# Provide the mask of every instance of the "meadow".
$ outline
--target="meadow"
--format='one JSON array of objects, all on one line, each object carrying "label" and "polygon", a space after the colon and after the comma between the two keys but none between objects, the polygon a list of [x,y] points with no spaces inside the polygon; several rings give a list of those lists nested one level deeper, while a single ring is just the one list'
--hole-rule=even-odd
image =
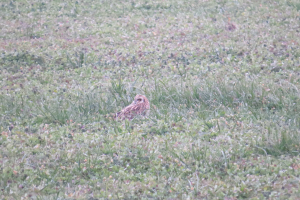
[{"label": "meadow", "polygon": [[[0,199],[156,199],[300,199],[300,47],[300,4],[298,0],[173,0],[150,1],[144,0],[64,0],[1,0],[0,8]],[[117,121],[113,119],[114,114],[132,102],[136,94],[145,94],[151,103],[151,111],[148,118],[137,117],[133,120]]]}]

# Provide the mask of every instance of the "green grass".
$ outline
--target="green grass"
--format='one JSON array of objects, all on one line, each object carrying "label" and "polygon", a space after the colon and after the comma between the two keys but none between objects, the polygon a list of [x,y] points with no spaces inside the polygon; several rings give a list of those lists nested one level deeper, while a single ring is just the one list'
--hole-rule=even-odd
[{"label": "green grass", "polygon": [[[300,95],[300,66],[299,29],[300,11],[298,1],[230,1],[176,1],[172,0],[158,1],[46,1],[1,1],[0,6],[0,199],[244,199],[300,199]],[[145,94],[152,105],[149,118],[137,118],[131,121],[113,121],[113,114],[132,102],[136,94]]]}]

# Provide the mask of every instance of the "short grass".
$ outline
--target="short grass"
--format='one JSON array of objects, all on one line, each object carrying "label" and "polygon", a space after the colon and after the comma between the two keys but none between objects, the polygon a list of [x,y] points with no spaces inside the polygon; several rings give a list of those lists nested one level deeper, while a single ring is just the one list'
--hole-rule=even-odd
[{"label": "short grass", "polygon": [[[0,6],[0,199],[244,199],[300,199],[300,185],[300,83],[300,5],[298,0],[247,0],[227,0],[147,1],[143,0],[129,1],[106,0],[96,1],[2,0]],[[151,113],[147,119],[137,118],[131,121],[114,121],[111,115],[131,102],[136,94],[145,94],[151,102]]]}]

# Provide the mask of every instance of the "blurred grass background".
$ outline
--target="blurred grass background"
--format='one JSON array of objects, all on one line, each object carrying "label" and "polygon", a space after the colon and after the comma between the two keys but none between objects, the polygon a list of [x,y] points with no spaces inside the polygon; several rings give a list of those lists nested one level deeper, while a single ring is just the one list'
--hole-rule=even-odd
[{"label": "blurred grass background", "polygon": [[[105,1],[51,1],[47,0],[13,1],[4,0],[0,4],[0,155],[0,197],[4,199],[194,199],[240,199],[244,198],[261,199],[296,199],[300,197],[299,184],[300,118],[299,114],[300,28],[300,4],[297,0],[283,1],[234,1],[229,0],[197,1],[193,0],[183,1],[168,0],[162,1]],[[121,122],[112,120],[112,115],[131,102],[136,94],[145,94],[151,102],[151,113],[149,118]]]}]

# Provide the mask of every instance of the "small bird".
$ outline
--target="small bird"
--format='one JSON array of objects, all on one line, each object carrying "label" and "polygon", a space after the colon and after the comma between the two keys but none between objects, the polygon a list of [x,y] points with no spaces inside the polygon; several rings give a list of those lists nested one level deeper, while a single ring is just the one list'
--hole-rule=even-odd
[{"label": "small bird", "polygon": [[116,119],[120,119],[122,120],[127,119],[131,120],[132,119],[136,116],[138,115],[147,116],[150,111],[150,104],[146,96],[137,94],[139,95],[136,95],[133,102],[129,105],[121,110],[120,112],[116,113]]}]

